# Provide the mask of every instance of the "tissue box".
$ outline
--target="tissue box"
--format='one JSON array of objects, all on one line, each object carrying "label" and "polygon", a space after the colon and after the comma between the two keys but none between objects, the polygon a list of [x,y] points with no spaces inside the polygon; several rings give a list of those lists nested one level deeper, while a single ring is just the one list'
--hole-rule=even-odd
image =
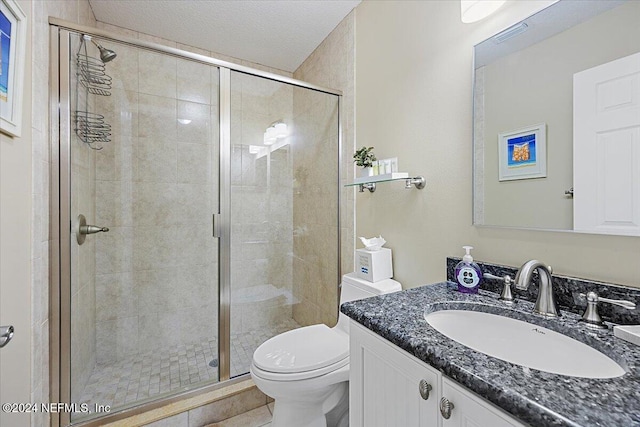
[{"label": "tissue box", "polygon": [[629,342],[634,344],[640,346],[640,325],[628,325],[624,326],[614,326],[613,330],[615,336]]},{"label": "tissue box", "polygon": [[358,277],[371,282],[377,282],[381,280],[388,279],[393,276],[392,261],[392,254],[390,249],[386,248],[382,248],[377,251],[369,251],[365,249],[356,249],[356,272]]}]

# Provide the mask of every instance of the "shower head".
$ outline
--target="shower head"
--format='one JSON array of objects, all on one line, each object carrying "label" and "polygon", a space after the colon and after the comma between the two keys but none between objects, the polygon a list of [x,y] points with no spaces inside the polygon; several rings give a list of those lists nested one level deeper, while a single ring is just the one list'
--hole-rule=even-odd
[{"label": "shower head", "polygon": [[95,40],[91,39],[91,40],[96,46],[99,49],[100,53],[100,57],[103,63],[106,63],[112,60],[117,56],[116,52],[110,49],[105,48],[96,42]]}]

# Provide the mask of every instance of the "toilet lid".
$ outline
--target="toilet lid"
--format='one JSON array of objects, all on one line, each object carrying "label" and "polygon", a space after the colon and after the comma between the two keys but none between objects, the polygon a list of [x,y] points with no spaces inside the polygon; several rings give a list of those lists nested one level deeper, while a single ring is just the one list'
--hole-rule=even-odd
[{"label": "toilet lid", "polygon": [[283,333],[268,340],[258,347],[253,356],[254,365],[265,371],[280,373],[292,373],[316,370],[336,363],[348,357],[349,353],[349,346],[348,335],[343,332],[332,329],[323,324],[304,327]]}]

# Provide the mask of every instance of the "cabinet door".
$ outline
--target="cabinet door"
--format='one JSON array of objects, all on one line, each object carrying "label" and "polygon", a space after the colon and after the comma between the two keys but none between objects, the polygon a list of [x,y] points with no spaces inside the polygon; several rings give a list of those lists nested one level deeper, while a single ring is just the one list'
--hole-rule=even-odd
[{"label": "cabinet door", "polygon": [[447,399],[454,405],[449,419],[443,419],[442,427],[526,427],[521,423],[514,419],[482,398],[448,379],[443,377],[442,386],[442,393],[443,399]]},{"label": "cabinet door", "polygon": [[[416,426],[434,427],[439,426],[438,403],[440,374],[436,370],[411,356],[360,326],[352,322],[350,334],[350,426],[355,427],[399,427]],[[420,392],[420,383],[422,379],[431,387],[428,398],[424,399]]]}]

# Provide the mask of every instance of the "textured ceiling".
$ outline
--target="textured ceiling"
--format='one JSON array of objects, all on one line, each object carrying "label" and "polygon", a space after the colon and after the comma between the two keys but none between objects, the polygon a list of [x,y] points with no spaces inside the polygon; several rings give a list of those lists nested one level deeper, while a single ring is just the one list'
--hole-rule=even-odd
[{"label": "textured ceiling", "polygon": [[362,0],[144,0],[89,0],[97,20],[152,35],[287,71],[294,71],[313,51],[337,25]]}]

